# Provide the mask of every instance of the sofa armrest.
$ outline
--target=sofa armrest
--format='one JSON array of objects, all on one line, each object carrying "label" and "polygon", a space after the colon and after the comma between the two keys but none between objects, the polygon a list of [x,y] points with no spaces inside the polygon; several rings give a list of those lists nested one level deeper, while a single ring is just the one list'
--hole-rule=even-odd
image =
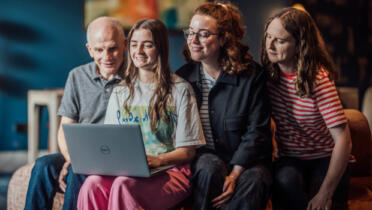
[{"label": "sofa armrest", "polygon": [[[32,163],[33,164],[28,164],[21,167],[15,171],[11,178],[8,186],[7,201],[7,209],[10,210],[19,210],[24,209],[25,202],[26,198],[27,190],[32,169],[34,164]],[[64,199],[64,195],[60,193],[57,193],[54,199],[53,210],[60,210],[62,209],[63,199]]]},{"label": "sofa armrest", "polygon": [[345,115],[348,120],[351,135],[352,143],[352,154],[356,157],[356,162],[349,165],[350,167],[351,176],[355,177],[357,176],[361,177],[362,176],[372,176],[372,146],[371,135],[367,119],[360,111],[351,109],[345,109]]}]

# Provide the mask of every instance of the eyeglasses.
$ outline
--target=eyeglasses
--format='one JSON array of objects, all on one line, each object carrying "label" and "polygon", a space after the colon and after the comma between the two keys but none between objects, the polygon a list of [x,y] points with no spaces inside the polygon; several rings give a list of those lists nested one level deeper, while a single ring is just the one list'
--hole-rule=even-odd
[{"label": "eyeglasses", "polygon": [[196,36],[200,42],[205,42],[210,36],[215,35],[219,35],[216,33],[210,33],[209,31],[205,30],[201,30],[198,32],[194,32],[189,29],[187,29],[183,31],[184,33],[185,39],[187,39],[191,40]]}]

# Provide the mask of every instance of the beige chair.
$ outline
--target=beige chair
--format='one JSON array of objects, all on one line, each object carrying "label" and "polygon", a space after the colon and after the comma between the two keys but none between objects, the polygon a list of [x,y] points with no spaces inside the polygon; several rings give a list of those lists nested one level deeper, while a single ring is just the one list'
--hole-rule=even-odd
[{"label": "beige chair", "polygon": [[[33,167],[33,163],[22,166],[21,168],[20,168],[13,174],[8,186],[7,207],[8,210],[20,210],[24,209],[26,195],[30,177],[31,171]],[[63,201],[64,195],[60,193],[57,193],[54,199],[53,210],[61,210],[62,208]]]}]

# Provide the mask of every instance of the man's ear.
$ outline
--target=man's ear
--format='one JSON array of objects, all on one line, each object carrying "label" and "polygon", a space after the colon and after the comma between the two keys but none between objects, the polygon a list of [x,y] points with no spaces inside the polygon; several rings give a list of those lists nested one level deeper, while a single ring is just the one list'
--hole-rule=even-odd
[{"label": "man's ear", "polygon": [[93,54],[93,50],[92,49],[88,43],[86,43],[86,47],[90,55],[90,57],[94,58]]}]

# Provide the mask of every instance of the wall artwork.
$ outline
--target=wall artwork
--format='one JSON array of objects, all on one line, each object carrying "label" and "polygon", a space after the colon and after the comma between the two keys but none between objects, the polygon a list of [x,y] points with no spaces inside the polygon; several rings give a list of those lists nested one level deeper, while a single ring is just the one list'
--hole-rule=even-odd
[{"label": "wall artwork", "polygon": [[155,18],[159,19],[170,29],[182,29],[188,27],[191,16],[195,8],[207,0],[85,0],[84,24],[86,28],[91,21],[100,16],[110,16],[118,18],[126,29],[130,28],[137,21],[144,18]]}]

